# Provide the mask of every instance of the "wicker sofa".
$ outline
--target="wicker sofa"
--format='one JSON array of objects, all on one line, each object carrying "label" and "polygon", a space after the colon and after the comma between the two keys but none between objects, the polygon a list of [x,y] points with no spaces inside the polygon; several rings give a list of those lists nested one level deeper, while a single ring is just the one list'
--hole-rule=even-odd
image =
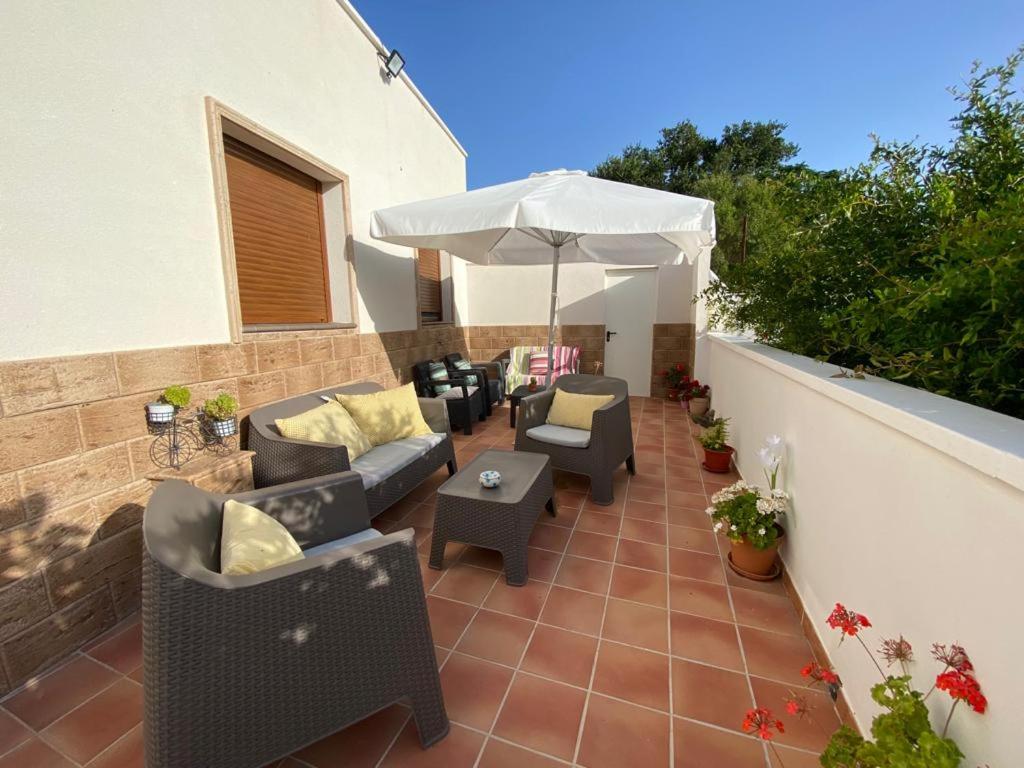
[{"label": "wicker sofa", "polygon": [[[609,505],[614,501],[612,474],[625,461],[629,473],[636,474],[627,382],[621,379],[590,375],[568,374],[559,377],[548,390],[525,397],[521,402],[516,428],[515,450],[546,454],[551,458],[551,467],[589,476],[591,483],[591,498],[596,504]],[[545,422],[557,389],[571,393],[613,395],[613,400],[595,411],[589,431],[549,425]]]},{"label": "wicker sofa", "polygon": [[254,451],[253,468],[254,486],[260,488],[354,470],[361,475],[371,519],[402,498],[445,464],[451,476],[457,469],[447,412],[444,401],[419,398],[420,407],[427,424],[435,431],[431,437],[411,438],[375,448],[350,462],[346,446],[296,440],[282,437],[274,420],[294,416],[317,407],[338,393],[359,394],[382,391],[380,384],[369,382],[325,389],[274,403],[255,410],[249,416],[248,448]]},{"label": "wicker sofa", "polygon": [[[214,495],[177,480],[164,481],[151,497],[143,518],[143,629],[145,765],[149,768],[260,768],[398,701],[410,704],[424,748],[443,738],[450,730],[438,674],[420,569],[412,529],[384,535],[372,530],[361,479],[354,471],[230,496]],[[285,524],[304,551],[305,558],[249,575],[231,576],[220,574],[220,544],[223,504],[229,497],[258,508]]]}]

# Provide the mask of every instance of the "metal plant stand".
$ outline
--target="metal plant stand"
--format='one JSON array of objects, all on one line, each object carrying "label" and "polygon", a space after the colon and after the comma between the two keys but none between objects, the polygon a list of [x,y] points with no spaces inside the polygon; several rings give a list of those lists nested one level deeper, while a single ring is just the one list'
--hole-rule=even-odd
[{"label": "metal plant stand", "polygon": [[154,464],[160,467],[178,469],[205,450],[218,455],[225,455],[238,450],[237,422],[233,433],[229,435],[220,434],[208,420],[198,410],[192,415],[181,415],[176,412],[169,422],[148,422],[149,433],[156,435],[150,447],[149,455]]}]

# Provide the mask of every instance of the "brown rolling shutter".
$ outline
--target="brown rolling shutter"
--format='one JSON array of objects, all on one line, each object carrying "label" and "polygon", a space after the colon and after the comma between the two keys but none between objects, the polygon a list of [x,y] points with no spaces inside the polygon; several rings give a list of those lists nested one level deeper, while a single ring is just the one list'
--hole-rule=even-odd
[{"label": "brown rolling shutter", "polygon": [[320,182],[274,158],[228,136],[224,136],[225,156],[241,311],[243,324],[325,323],[331,320]]},{"label": "brown rolling shutter", "polygon": [[418,249],[418,293],[420,314],[423,322],[439,322],[442,318],[440,252],[435,249]]}]

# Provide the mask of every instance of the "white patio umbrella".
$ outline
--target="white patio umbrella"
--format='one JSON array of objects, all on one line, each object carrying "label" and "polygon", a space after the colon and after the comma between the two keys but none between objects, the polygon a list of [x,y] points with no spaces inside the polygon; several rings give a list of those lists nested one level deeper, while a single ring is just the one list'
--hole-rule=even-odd
[{"label": "white patio umbrella", "polygon": [[444,250],[473,263],[511,265],[552,264],[552,276],[548,344],[548,371],[544,385],[549,386],[552,366],[559,263],[564,262],[591,262],[619,265],[673,265],[708,257],[715,242],[715,221],[712,201],[591,177],[585,171],[559,170],[532,174],[529,178],[443,197],[381,209],[372,213],[371,234],[374,238],[401,245]]}]

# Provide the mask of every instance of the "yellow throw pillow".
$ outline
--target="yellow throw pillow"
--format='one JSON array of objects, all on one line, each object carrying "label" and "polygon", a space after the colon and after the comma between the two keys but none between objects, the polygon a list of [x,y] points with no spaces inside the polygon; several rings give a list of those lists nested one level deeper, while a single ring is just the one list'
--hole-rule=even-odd
[{"label": "yellow throw pillow", "polygon": [[288,531],[280,522],[256,508],[230,499],[223,505],[222,518],[221,573],[227,575],[242,575],[254,573],[304,558],[302,550]]},{"label": "yellow throw pillow", "polygon": [[590,431],[592,426],[592,418],[594,411],[613,400],[615,395],[592,395],[571,393],[556,388],[552,404],[549,410],[546,421],[550,424]]},{"label": "yellow throw pillow", "polygon": [[373,447],[366,435],[362,432],[350,413],[338,401],[330,401],[323,405],[293,417],[275,420],[275,424],[282,435],[287,438],[347,446],[349,460],[352,461],[368,451]]},{"label": "yellow throw pillow", "polygon": [[413,384],[411,383],[404,386],[389,390],[366,394],[353,395],[338,393],[337,399],[351,415],[358,426],[374,446],[380,445],[405,438],[430,434],[432,431],[423,418]]}]

